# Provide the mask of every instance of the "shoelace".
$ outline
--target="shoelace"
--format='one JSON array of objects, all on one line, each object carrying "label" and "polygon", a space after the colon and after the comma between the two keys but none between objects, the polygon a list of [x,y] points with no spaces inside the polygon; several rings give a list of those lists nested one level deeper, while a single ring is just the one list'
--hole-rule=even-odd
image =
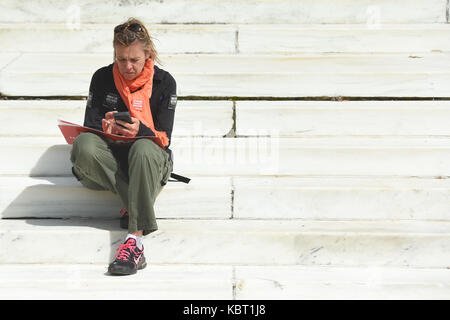
[{"label": "shoelace", "polygon": [[128,260],[131,253],[132,252],[136,255],[138,255],[135,250],[137,248],[136,245],[135,241],[131,241],[131,240],[125,243],[118,246],[116,253],[115,259],[126,261]]}]

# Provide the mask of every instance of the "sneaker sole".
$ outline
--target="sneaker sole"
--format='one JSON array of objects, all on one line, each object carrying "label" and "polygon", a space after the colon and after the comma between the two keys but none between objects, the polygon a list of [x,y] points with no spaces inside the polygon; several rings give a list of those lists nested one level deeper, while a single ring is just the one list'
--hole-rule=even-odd
[{"label": "sneaker sole", "polygon": [[147,265],[147,264],[144,257],[139,264],[137,268],[138,269],[131,270],[125,267],[119,266],[115,266],[114,268],[108,267],[108,272],[112,275],[132,275],[137,273],[137,270],[141,270],[145,268]]}]

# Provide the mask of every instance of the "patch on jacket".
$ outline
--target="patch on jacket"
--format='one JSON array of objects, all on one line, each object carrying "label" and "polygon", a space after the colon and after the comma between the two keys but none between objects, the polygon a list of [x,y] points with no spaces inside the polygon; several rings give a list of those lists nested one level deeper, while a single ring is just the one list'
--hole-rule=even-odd
[{"label": "patch on jacket", "polygon": [[110,109],[116,109],[118,104],[119,98],[117,94],[111,93],[107,93],[104,100],[103,105],[105,108]]},{"label": "patch on jacket", "polygon": [[87,108],[91,108],[92,107],[93,93],[92,91],[89,91],[89,94],[87,100]]},{"label": "patch on jacket", "polygon": [[177,95],[171,95],[170,98],[170,102],[168,108],[172,110],[175,110],[177,103]]}]

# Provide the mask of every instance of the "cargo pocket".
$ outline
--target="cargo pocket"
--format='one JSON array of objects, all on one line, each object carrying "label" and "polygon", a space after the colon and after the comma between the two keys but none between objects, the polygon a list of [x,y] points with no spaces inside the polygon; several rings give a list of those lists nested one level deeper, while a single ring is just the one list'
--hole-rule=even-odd
[{"label": "cargo pocket", "polygon": [[72,172],[73,174],[80,183],[85,187],[92,190],[103,191],[101,190],[106,190],[104,187],[86,177],[85,175],[76,172],[74,167],[72,167]]}]

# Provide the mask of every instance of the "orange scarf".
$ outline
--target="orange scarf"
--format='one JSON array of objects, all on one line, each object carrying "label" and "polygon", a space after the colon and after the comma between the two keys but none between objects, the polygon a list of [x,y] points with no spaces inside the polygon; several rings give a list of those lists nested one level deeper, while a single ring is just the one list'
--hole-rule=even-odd
[{"label": "orange scarf", "polygon": [[155,131],[150,104],[150,99],[152,92],[152,88],[154,72],[154,61],[151,59],[147,59],[141,73],[133,80],[126,80],[119,71],[117,64],[114,62],[113,69],[113,76],[116,88],[128,109],[130,116],[138,119],[145,125],[152,130],[161,141],[160,146],[167,146],[169,142],[166,132],[162,131]]}]

